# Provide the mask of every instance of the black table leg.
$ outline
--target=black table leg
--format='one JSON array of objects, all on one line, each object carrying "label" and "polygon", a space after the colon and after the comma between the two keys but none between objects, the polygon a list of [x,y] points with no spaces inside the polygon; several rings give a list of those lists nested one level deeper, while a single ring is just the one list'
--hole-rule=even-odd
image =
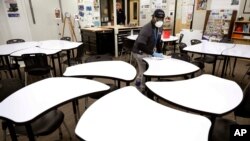
[{"label": "black table leg", "polygon": [[232,74],[233,78],[235,76],[234,73],[236,65],[237,59],[235,56],[234,66],[233,67]]},{"label": "black table leg", "polygon": [[53,68],[54,74],[55,77],[56,75],[56,71],[54,59],[54,55],[51,56]]},{"label": "black table leg", "polygon": [[9,60],[8,56],[5,56],[5,61],[8,68],[9,73],[11,77],[12,78],[13,78],[13,74],[11,69]]},{"label": "black table leg", "polygon": [[7,120],[6,120],[8,128],[10,133],[11,139],[13,141],[17,141],[17,138],[15,130],[13,125],[11,121]]},{"label": "black table leg", "polygon": [[67,60],[68,66],[71,66],[70,61],[70,52],[71,51],[67,50]]},{"label": "black table leg", "polygon": [[223,78],[224,77],[224,73],[226,64],[228,57],[224,57],[223,68],[222,66],[221,77]]},{"label": "black table leg", "polygon": [[120,85],[120,80],[118,80],[118,88],[122,87]]},{"label": "black table leg", "polygon": [[217,60],[217,56],[215,56],[215,61],[213,65],[212,75],[213,74],[214,76],[215,72],[216,64]]},{"label": "black table leg", "polygon": [[62,68],[60,59],[60,55],[61,54],[57,53],[58,58],[58,62],[60,74],[60,76],[64,75],[62,73]]},{"label": "black table leg", "polygon": [[26,124],[26,126],[25,124],[26,130],[28,134],[29,141],[35,141],[35,138],[33,133],[32,128],[30,124]]},{"label": "black table leg", "polygon": [[130,82],[126,82],[126,86],[130,86]]}]

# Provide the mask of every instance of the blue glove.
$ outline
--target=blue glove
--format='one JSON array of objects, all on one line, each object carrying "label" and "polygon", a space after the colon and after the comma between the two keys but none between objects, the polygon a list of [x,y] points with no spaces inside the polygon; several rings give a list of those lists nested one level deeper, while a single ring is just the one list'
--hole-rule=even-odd
[{"label": "blue glove", "polygon": [[154,56],[152,57],[156,57],[163,58],[163,54],[161,53],[154,52],[152,55]]}]

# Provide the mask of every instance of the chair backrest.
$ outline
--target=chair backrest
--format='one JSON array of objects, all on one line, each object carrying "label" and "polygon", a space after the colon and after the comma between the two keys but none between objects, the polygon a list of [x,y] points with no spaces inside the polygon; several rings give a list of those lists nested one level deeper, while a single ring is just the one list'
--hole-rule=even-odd
[{"label": "chair backrest", "polygon": [[191,42],[191,45],[193,45],[197,44],[202,43],[200,40],[196,39],[193,39],[189,42]]},{"label": "chair backrest", "polygon": [[25,42],[25,40],[21,39],[11,39],[9,40],[5,43],[10,44],[16,43]]},{"label": "chair backrest", "polygon": [[46,54],[40,53],[36,53],[34,54],[23,54],[22,57],[23,61],[24,59],[25,66],[25,70],[29,73],[31,71],[37,71],[38,75],[37,73],[38,76],[40,72],[42,72],[44,73],[39,75],[43,75],[50,72],[50,66],[48,65],[47,56]]},{"label": "chair backrest", "polygon": [[170,55],[172,56],[170,57],[181,60],[188,62],[192,61],[191,60],[190,56],[187,55],[189,54],[181,53],[174,53]]},{"label": "chair backrest", "polygon": [[81,59],[84,55],[85,50],[84,49],[84,44],[81,44],[77,49],[77,53],[76,57],[77,59]]},{"label": "chair backrest", "polygon": [[186,47],[188,46],[186,44],[181,42],[180,44],[179,42],[179,45],[180,53],[184,53],[187,54],[187,51],[182,50]]},{"label": "chair backrest", "polygon": [[246,86],[244,90],[244,97],[241,103],[240,104],[234,111],[235,116],[243,117],[246,118],[250,118],[250,81]]},{"label": "chair backrest", "polygon": [[71,41],[71,37],[66,36],[64,37],[63,37],[59,40],[62,40]]}]

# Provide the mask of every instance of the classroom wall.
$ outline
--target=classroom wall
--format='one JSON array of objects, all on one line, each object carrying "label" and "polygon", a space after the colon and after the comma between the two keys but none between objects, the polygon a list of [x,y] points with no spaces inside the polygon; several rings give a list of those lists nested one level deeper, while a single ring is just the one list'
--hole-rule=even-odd
[{"label": "classroom wall", "polygon": [[0,7],[1,15],[0,13],[1,28],[1,32],[0,36],[1,36],[0,44],[5,44],[8,39],[13,38],[20,38],[24,39],[28,41],[32,39],[32,37],[30,33],[30,30],[27,17],[25,8],[24,7],[24,0],[21,0],[17,1],[18,7],[18,12],[20,16],[18,17],[8,17],[8,2],[7,4],[4,0],[0,1]]},{"label": "classroom wall", "polygon": [[[55,8],[59,8],[59,0],[32,0],[33,9],[35,17],[35,25],[33,22],[30,8],[29,1],[25,0],[19,0],[17,1],[20,17],[14,18],[8,18],[7,13],[8,8],[6,7],[6,3],[2,0],[0,3],[0,26],[1,30],[0,35],[0,44],[5,44],[7,39],[20,38],[24,39],[27,41],[37,41],[53,39],[58,39],[62,36],[58,34],[62,32],[62,28],[63,24],[61,20],[56,20],[54,14]],[[67,12],[71,13],[72,17],[78,12],[77,7],[77,0],[70,1],[68,0],[61,0],[62,4],[63,13]],[[78,28],[78,23],[75,23],[75,31],[78,41],[81,41],[80,35],[80,31]],[[64,36],[70,36],[69,26],[66,23],[65,32]],[[59,22],[59,27],[58,25]]]},{"label": "classroom wall", "polygon": [[4,15],[5,11],[2,3],[0,3],[0,44],[5,44],[6,40],[8,40],[11,36],[9,30],[9,26],[7,22],[7,18],[5,14]]},{"label": "classroom wall", "polygon": [[[59,8],[59,0],[32,0],[33,6],[36,22],[36,24],[33,24],[28,0],[17,0],[18,5],[20,10],[20,18],[11,18],[7,17],[7,10],[5,6],[6,4],[4,0],[0,0],[0,44],[5,44],[6,40],[12,38],[22,38],[28,41],[32,40],[36,41],[52,39],[58,39],[61,37],[58,35],[62,30],[62,22],[54,19],[54,12],[55,8]],[[235,6],[231,6],[231,0],[208,0],[208,10],[213,9],[234,9],[238,10],[238,15],[241,15],[245,17],[245,19],[249,19],[250,14],[243,14],[244,5],[246,0],[239,0],[240,4]],[[195,11],[193,25],[193,29],[198,30],[203,30],[205,16],[206,10],[202,11]],[[70,12],[73,16],[77,11],[77,0],[61,0],[63,9],[63,12]],[[76,24],[75,29],[77,36],[77,40],[80,41],[80,34]],[[65,36],[70,36],[69,31],[67,27]],[[59,23],[59,26],[56,24]]]}]

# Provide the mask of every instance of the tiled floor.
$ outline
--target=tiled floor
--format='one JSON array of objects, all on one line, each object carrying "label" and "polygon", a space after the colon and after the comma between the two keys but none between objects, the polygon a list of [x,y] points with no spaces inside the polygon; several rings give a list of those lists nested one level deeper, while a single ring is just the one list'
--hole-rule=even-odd
[{"label": "tiled floor", "polygon": [[[76,124],[74,119],[73,117],[72,104],[70,103],[67,104],[60,107],[59,108],[65,115],[65,121],[66,123],[69,127],[73,140],[77,140],[77,138],[74,133],[75,128]],[[235,71],[235,75],[233,78],[231,75],[227,75],[226,78],[229,79],[236,81],[239,84],[242,77],[245,72],[246,72],[247,68],[245,65],[248,63],[246,60],[238,60],[237,65],[237,67]],[[44,141],[49,141],[58,140],[58,131],[57,131],[52,134],[48,136],[44,137],[38,137],[37,140]],[[82,114],[83,114],[85,110],[84,109],[84,98],[80,99],[79,98],[80,112]],[[250,124],[250,119],[238,118],[237,117],[237,122],[239,122],[241,124]],[[63,141],[67,141],[69,140],[69,136],[66,131],[64,127],[62,125],[63,137]],[[211,74],[212,67],[211,66],[213,65],[207,64],[205,70],[206,71],[202,73],[206,73]],[[233,113],[229,113],[228,115],[225,115],[225,118],[228,118],[234,120],[234,116]],[[249,80],[250,79],[246,77],[241,85],[242,87],[243,88]],[[25,137],[21,136],[17,138],[21,141],[24,141],[29,140]],[[103,79],[95,79],[102,82],[106,82],[110,81],[110,83],[114,82],[109,80]],[[164,105],[176,108],[171,105],[160,100],[160,103],[164,104]],[[89,98],[89,105],[91,105],[95,100]],[[2,131],[0,128],[0,140],[2,140]],[[9,136],[7,137],[7,141],[9,141],[11,140]],[[121,57],[123,58],[117,58],[124,60],[125,57]],[[172,78],[175,79],[183,79],[181,78]],[[123,87],[125,84],[122,83]],[[216,75],[218,75],[219,76],[220,75],[216,73]],[[183,110],[181,109],[177,108],[180,110]],[[222,63],[221,66],[222,68]]]}]

